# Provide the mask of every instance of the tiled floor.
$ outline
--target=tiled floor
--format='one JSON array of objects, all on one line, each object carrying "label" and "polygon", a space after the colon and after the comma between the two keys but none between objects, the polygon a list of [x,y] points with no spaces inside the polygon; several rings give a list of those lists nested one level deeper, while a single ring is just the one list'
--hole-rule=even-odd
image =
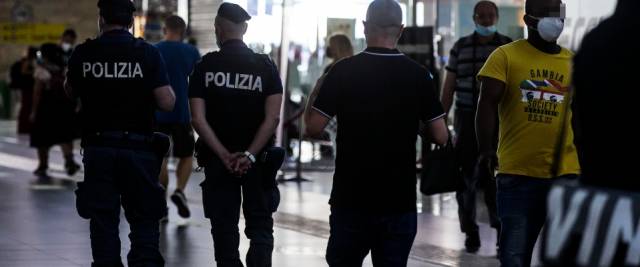
[{"label": "tiled floor", "polygon": [[[14,136],[14,122],[0,120],[0,266],[89,266],[91,259],[88,231],[88,222],[78,217],[75,211],[74,180],[82,180],[82,172],[73,178],[65,178],[61,166],[62,161],[59,150],[52,151],[52,175],[60,178],[58,187],[36,188],[30,185],[33,178],[31,172],[35,167],[35,152],[27,146],[27,138]],[[283,267],[292,266],[326,266],[324,257],[328,234],[328,194],[331,184],[331,172],[307,172],[303,174],[314,182],[300,184],[281,184],[282,200],[279,212],[275,214],[275,245],[273,266]],[[419,232],[412,251],[409,266],[498,266],[495,256],[495,232],[485,223],[480,224],[483,246],[477,255],[463,252],[464,235],[459,232],[456,210],[455,198],[450,194],[432,197],[420,197]],[[170,222],[162,228],[161,247],[168,266],[215,266],[209,224],[203,215],[200,190],[197,185],[203,178],[203,173],[193,173],[187,192],[193,217],[185,221],[178,217],[174,208],[170,208]],[[123,260],[128,248],[128,226],[122,217],[121,234]],[[487,222],[485,209],[479,204],[481,222]],[[245,253],[249,242],[244,237],[241,241],[241,253]],[[372,266],[368,258],[364,266]]]}]

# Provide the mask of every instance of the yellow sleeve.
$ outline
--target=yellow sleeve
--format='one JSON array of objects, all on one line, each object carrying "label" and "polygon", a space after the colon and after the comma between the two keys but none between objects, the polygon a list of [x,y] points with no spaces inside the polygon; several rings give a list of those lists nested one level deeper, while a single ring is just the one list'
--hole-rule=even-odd
[{"label": "yellow sleeve", "polygon": [[491,54],[479,72],[477,78],[485,77],[492,78],[499,80],[505,83],[507,82],[508,59],[504,50],[500,46]]}]

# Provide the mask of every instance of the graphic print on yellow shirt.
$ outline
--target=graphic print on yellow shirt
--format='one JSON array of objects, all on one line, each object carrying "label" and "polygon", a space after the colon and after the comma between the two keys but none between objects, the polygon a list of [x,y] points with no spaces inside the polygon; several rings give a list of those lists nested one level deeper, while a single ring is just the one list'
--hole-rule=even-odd
[{"label": "graphic print on yellow shirt", "polygon": [[[531,79],[522,81],[520,85],[520,89],[522,96],[521,101],[526,104],[525,111],[528,115],[528,121],[548,124],[553,123],[553,119],[558,119],[561,111],[559,108],[561,104],[563,104],[569,88],[561,84],[564,75],[557,73],[556,74],[555,78],[552,71],[542,70],[543,73],[541,77],[553,77],[549,79],[539,80]],[[531,77],[539,77],[541,76],[534,73],[539,73],[541,70],[531,70]],[[551,76],[547,73],[547,72],[551,73]]]},{"label": "graphic print on yellow shirt", "polygon": [[551,170],[558,139],[561,133],[561,127],[565,127],[566,132],[559,171],[559,175],[572,174],[579,174],[579,168],[576,151],[573,142],[573,132],[569,126],[571,111],[565,107],[570,103],[569,92],[572,53],[564,48],[559,54],[546,54],[536,49],[525,40],[520,40],[499,48],[494,51],[478,74],[478,78],[489,77],[505,82],[505,91],[499,105],[499,143],[498,147],[499,173],[519,175],[541,178],[551,178],[553,175]]}]

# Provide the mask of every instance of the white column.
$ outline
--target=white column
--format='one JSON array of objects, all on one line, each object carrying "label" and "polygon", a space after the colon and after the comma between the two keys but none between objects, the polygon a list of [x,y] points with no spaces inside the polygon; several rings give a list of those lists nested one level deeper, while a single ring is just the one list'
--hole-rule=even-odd
[{"label": "white column", "polygon": [[178,0],[177,5],[177,15],[181,17],[188,25],[189,23],[189,0]]}]

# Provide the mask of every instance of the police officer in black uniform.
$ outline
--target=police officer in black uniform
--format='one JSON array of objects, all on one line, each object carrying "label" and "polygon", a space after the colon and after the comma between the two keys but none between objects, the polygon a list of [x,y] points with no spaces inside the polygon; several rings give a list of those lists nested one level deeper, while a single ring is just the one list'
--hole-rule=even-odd
[{"label": "police officer in black uniform", "polygon": [[85,174],[84,182],[78,184],[76,204],[79,215],[90,220],[91,243],[93,258],[92,266],[123,266],[120,255],[119,223],[120,205],[124,208],[126,218],[130,225],[131,249],[127,257],[129,266],[164,266],[164,261],[159,251],[159,220],[166,208],[165,193],[158,179],[162,158],[168,149],[168,139],[154,136],[152,130],[155,109],[169,111],[173,109],[175,96],[168,79],[163,61],[156,48],[142,40],[134,38],[128,31],[132,25],[135,8],[130,0],[101,0],[97,2],[100,10],[100,36],[77,47],[69,61],[67,83],[68,94],[80,99],[82,104],[80,115],[81,119]]},{"label": "police officer in black uniform", "polygon": [[204,167],[206,179],[202,184],[205,216],[211,220],[216,262],[218,266],[242,266],[238,250],[239,242],[239,212],[242,204],[246,226],[245,234],[251,240],[246,262],[248,266],[271,266],[271,256],[273,248],[273,223],[272,214],[276,208],[278,199],[274,170],[280,167],[268,166],[269,151],[273,145],[273,137],[279,120],[283,89],[275,64],[265,55],[253,53],[242,40],[247,28],[247,22],[251,17],[240,6],[224,2],[219,8],[215,22],[215,31],[220,51],[209,53],[197,64],[191,77],[189,91],[193,125],[200,138],[197,145],[197,157],[200,165]]}]

